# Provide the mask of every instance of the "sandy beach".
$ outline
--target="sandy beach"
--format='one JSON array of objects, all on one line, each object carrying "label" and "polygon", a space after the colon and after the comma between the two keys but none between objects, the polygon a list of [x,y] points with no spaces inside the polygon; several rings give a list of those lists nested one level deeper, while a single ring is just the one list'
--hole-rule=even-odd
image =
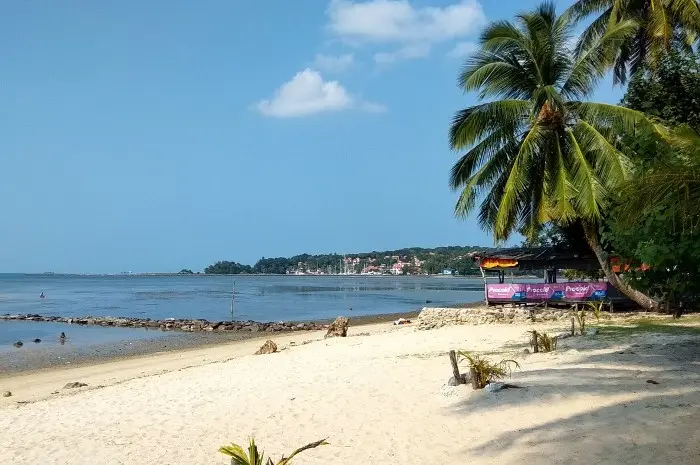
[{"label": "sandy beach", "polygon": [[[696,333],[633,333],[602,330],[598,336],[563,339],[555,353],[523,355],[529,329],[565,330],[560,324],[455,326],[426,331],[384,323],[350,328],[349,338],[323,339],[323,332],[276,335],[274,339],[281,351],[270,355],[252,355],[264,340],[255,339],[211,347],[154,354],[71,368],[48,369],[26,374],[11,374],[0,378],[0,391],[12,391],[12,397],[0,398],[0,463],[96,464],[227,464],[228,459],[216,450],[229,442],[246,443],[250,434],[274,459],[308,442],[327,437],[330,445],[303,453],[294,462],[300,464],[393,464],[442,463],[517,464],[533,461],[546,463],[617,464],[700,463],[700,343]],[[522,366],[508,381],[524,387],[491,394],[467,386],[447,387],[451,371],[446,353],[453,348],[485,353],[493,359],[516,358]],[[89,386],[73,390],[61,389],[68,382],[83,382]]]}]

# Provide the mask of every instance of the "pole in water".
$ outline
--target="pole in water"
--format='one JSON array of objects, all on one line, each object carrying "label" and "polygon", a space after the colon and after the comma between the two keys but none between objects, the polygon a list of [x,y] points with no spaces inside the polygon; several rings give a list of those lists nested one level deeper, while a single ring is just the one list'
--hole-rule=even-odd
[{"label": "pole in water", "polygon": [[234,310],[235,290],[235,279],[233,282],[233,286],[231,302],[230,310],[231,312],[231,321],[233,321],[234,317]]}]

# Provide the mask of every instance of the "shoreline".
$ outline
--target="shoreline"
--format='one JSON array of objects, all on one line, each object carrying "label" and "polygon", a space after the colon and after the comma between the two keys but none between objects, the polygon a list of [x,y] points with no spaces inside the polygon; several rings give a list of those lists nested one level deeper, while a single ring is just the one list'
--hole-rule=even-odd
[{"label": "shoreline", "polygon": [[[319,320],[314,329],[267,332],[254,332],[242,330],[220,331],[201,331],[193,332],[173,330],[163,331],[169,334],[162,337],[117,343],[90,345],[85,347],[55,346],[37,348],[12,350],[2,354],[6,361],[0,367],[0,382],[5,378],[21,375],[41,373],[42,371],[70,367],[87,367],[110,362],[142,358],[161,353],[174,353],[223,346],[235,345],[248,341],[275,339],[288,336],[325,335],[325,330],[319,327],[330,324],[333,320]],[[421,310],[417,311],[350,317],[350,328],[390,323],[399,318],[415,319]],[[139,329],[132,327],[125,327],[131,329]],[[42,323],[30,320],[29,322]]]},{"label": "shoreline", "polygon": [[[697,318],[678,326],[668,316],[662,325],[635,331],[614,321],[599,326],[599,334],[564,338],[554,353],[524,353],[533,324],[461,325],[419,332],[414,325],[393,326],[386,323],[350,326],[347,338],[324,339],[322,331],[273,335],[279,352],[269,355],[253,355],[262,342],[254,339],[212,347],[161,353],[80,367],[60,368],[0,378],[0,390],[12,390],[12,396],[0,399],[0,429],[22,433],[8,435],[0,454],[1,463],[51,463],[92,464],[97,456],[105,464],[153,464],[192,465],[230,462],[215,451],[223,444],[244,442],[252,434],[270,457],[277,457],[313,440],[328,437],[329,445],[305,454],[303,462],[311,465],[367,463],[473,463],[515,465],[527,461],[561,462],[562,444],[566,444],[566,460],[570,464],[617,463],[628,465],[655,465],[662,456],[676,463],[696,463],[699,452],[700,374]],[[493,393],[466,385],[450,386],[446,382],[453,373],[446,355],[455,348],[496,360],[503,358],[518,360],[519,365],[505,381],[520,387]],[[554,333],[568,329],[566,322],[537,322],[533,328]],[[64,387],[78,382],[79,388]]]}]

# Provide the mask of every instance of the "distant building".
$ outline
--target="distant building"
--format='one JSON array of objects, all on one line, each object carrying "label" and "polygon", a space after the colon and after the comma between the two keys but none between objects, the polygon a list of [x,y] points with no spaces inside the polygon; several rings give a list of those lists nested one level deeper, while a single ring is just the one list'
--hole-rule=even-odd
[{"label": "distant building", "polygon": [[395,275],[399,275],[403,273],[403,267],[407,264],[399,262],[392,265],[391,272],[391,273]]}]

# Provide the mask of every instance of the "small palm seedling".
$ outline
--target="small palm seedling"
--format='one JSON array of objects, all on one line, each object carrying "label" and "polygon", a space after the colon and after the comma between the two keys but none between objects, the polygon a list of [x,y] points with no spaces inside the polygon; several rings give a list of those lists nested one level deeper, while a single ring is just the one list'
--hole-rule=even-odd
[{"label": "small palm seedling", "polygon": [[231,465],[289,465],[293,457],[306,450],[315,448],[319,446],[328,444],[325,439],[308,444],[296,450],[288,457],[283,457],[275,464],[270,457],[265,463],[264,458],[264,452],[259,452],[257,446],[251,437],[247,455],[242,447],[237,444],[232,444],[228,446],[222,446],[219,450],[220,453],[231,457]]},{"label": "small palm seedling", "polygon": [[532,331],[527,331],[532,334],[531,341],[531,345],[534,353],[543,352],[550,352],[556,350],[558,340],[557,336],[550,336],[546,333],[539,333],[535,330],[530,330]]},{"label": "small palm seedling", "polygon": [[556,350],[557,346],[558,338],[557,336],[550,336],[546,333],[538,334],[538,342],[540,346],[540,350],[543,352],[550,352]]},{"label": "small palm seedling", "polygon": [[603,304],[602,300],[597,302],[587,302],[587,305],[591,310],[597,322],[600,322],[600,318],[602,317],[603,313]]},{"label": "small palm seedling", "polygon": [[470,370],[472,385],[475,389],[482,389],[491,382],[510,376],[512,372],[511,365],[520,370],[520,365],[514,360],[502,360],[497,363],[493,363],[488,360],[477,355],[473,355],[465,351],[460,351],[459,354],[463,359],[467,360]]}]

